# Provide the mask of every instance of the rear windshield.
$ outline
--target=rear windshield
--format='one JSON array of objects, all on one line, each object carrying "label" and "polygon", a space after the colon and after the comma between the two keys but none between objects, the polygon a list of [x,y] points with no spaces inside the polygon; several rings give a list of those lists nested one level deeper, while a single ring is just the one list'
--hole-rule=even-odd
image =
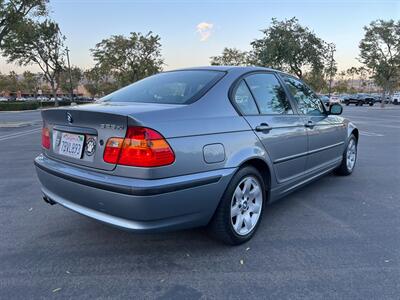
[{"label": "rear windshield", "polygon": [[146,78],[114,92],[102,98],[101,101],[114,102],[137,102],[152,103],[175,104],[188,104],[194,102],[200,97],[225,74],[225,72],[205,70],[189,70],[187,71],[176,71],[161,73]]}]

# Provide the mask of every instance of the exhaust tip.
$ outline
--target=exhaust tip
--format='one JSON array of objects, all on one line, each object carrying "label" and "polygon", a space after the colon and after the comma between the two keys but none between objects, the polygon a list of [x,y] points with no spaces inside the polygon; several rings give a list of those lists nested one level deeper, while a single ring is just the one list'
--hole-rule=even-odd
[{"label": "exhaust tip", "polygon": [[47,203],[51,205],[53,205],[58,204],[56,202],[52,200],[48,197],[44,195],[43,198],[43,200]]}]

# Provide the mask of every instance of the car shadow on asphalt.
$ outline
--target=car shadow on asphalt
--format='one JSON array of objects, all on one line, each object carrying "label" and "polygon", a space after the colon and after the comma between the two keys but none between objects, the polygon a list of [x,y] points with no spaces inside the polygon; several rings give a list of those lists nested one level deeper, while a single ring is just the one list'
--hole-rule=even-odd
[{"label": "car shadow on asphalt", "polygon": [[[150,254],[161,249],[175,250],[179,249],[200,251],[205,249],[218,252],[232,247],[222,244],[211,237],[208,233],[206,227],[169,232],[155,233],[138,233],[125,231],[87,218],[83,216],[75,215],[71,221],[71,228],[65,230],[66,238],[84,240],[91,243],[113,248],[114,252],[122,254],[128,252],[132,253],[137,252]],[[264,244],[266,239],[273,243],[272,237],[277,235],[279,231],[284,225],[288,231],[291,228],[296,229],[296,224],[291,221],[288,223],[288,212],[290,212],[290,216],[295,218],[304,216],[304,207],[300,202],[307,202],[310,198],[310,194],[316,192],[320,193],[336,176],[332,175],[328,175],[315,182],[273,203],[267,205],[263,215],[263,219],[257,233],[252,240],[247,243],[235,248],[247,248],[251,245]],[[59,237],[63,234],[57,231],[52,233]],[[76,231],[77,227],[82,230]]]}]

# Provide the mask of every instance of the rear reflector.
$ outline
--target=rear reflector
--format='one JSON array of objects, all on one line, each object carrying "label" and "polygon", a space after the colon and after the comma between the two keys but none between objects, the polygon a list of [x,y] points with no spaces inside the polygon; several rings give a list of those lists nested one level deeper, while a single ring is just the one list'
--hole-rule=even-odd
[{"label": "rear reflector", "polygon": [[47,127],[43,127],[42,130],[42,147],[48,149],[50,149],[50,136],[49,129]]},{"label": "rear reflector", "polygon": [[142,167],[155,167],[168,165],[174,162],[175,158],[174,153],[167,142],[162,135],[155,130],[143,127],[129,127],[125,138],[110,138],[107,142],[103,157],[105,162],[122,165]]}]

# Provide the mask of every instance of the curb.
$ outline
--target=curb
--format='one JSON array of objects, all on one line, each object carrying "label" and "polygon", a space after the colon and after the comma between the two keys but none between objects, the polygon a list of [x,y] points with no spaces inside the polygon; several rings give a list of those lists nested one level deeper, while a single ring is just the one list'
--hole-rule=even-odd
[{"label": "curb", "polygon": [[2,113],[17,113],[30,112],[41,111],[45,109],[48,109],[46,108],[37,108],[39,109],[31,110],[26,110],[10,111],[0,111],[0,115]]}]

